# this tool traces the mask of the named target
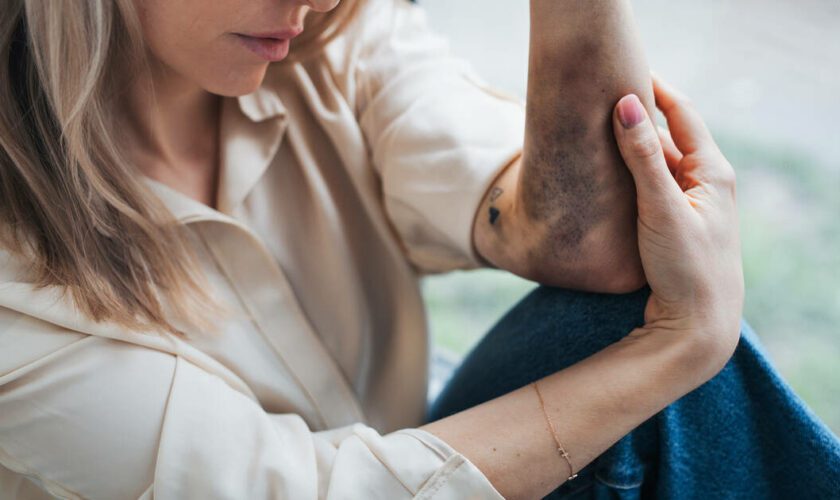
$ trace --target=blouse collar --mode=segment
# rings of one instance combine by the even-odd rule
[[[288,124],[288,112],[277,92],[263,84],[259,89],[244,96],[223,98],[220,119],[220,159],[217,204],[218,209],[214,209],[160,182],[145,176],[144,180],[180,223],[188,223],[203,220],[231,221],[246,198],[259,181],[278,151]]]

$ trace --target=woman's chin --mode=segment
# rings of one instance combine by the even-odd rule
[[[247,69],[239,68],[227,70],[220,72],[230,77],[225,79],[219,79],[208,82],[203,85],[206,90],[214,94],[227,97],[236,97],[249,94],[257,90],[263,82],[268,65],[267,63],[256,66],[253,66]]]

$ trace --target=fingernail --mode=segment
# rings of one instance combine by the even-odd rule
[[[618,118],[624,128],[629,129],[644,121],[645,113],[640,101],[635,94],[629,94],[621,99],[618,104]]]

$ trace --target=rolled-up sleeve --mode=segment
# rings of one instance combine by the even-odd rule
[[[473,268],[482,266],[472,242],[472,224],[481,199],[498,173],[521,155],[524,136],[525,101],[494,89],[479,77],[469,62],[452,54],[447,41],[429,27],[425,11],[406,0],[374,0],[367,3],[376,10],[365,31],[365,49],[359,60],[360,123],[372,153],[372,161],[382,180],[385,209],[411,262],[423,273]]]
[[[435,435],[418,429],[402,429],[383,435],[361,422],[335,429],[312,432],[301,416],[292,413],[276,414],[266,412],[257,402],[183,357],[133,344],[75,333],[26,317],[2,333],[6,341],[25,333],[28,345],[39,345],[38,357],[18,366],[0,366],[0,465],[54,495],[63,498],[145,498],[168,499],[201,498],[298,499],[503,498],[476,467]]]

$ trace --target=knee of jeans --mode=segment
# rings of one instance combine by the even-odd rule
[[[595,315],[612,319],[629,318],[636,320],[643,319],[644,307],[650,294],[650,289],[646,287],[634,292],[626,294],[611,294],[587,292],[540,286],[523,299],[514,309],[521,307],[534,311],[541,311],[547,316],[568,317],[572,316],[582,319],[586,319]]]
[[[654,461],[658,452],[658,429],[657,418],[653,417],[644,422],[622,438],[596,460],[594,464],[596,478],[603,483],[613,487],[627,489],[637,487],[642,483],[646,470]]]
[[[585,498],[620,500],[626,500],[651,497],[650,490],[656,476],[656,463],[658,452],[657,419],[651,418],[626,435],[588,465],[581,470],[577,479],[565,483],[547,498]]]
[[[584,292],[540,286],[525,297],[504,316],[491,331],[495,332],[501,330],[503,334],[513,335],[520,340],[524,338],[552,339],[575,343],[584,339],[588,343],[602,347],[619,339],[644,322],[644,309],[651,290],[646,287],[630,294],[608,294]]]

